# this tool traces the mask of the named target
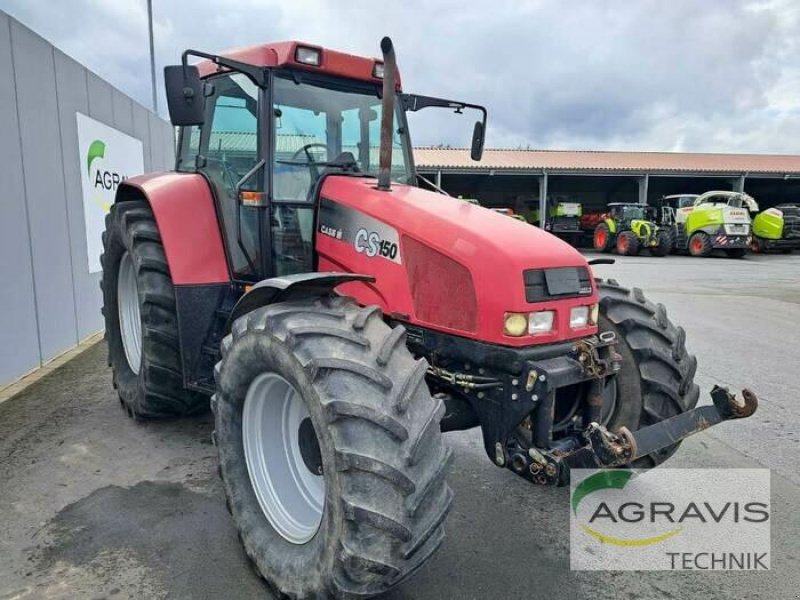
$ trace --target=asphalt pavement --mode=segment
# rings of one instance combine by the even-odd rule
[[[800,256],[775,255],[742,259],[671,257],[620,258],[616,264],[595,267],[597,276],[616,278],[622,285],[642,287],[648,296],[667,305],[669,316],[687,330],[687,344],[699,359],[698,379],[705,400],[713,383],[754,389],[761,399],[760,409],[750,420],[722,424],[687,441],[668,465],[676,467],[768,467],[772,473],[772,570],[768,572],[576,572],[569,569],[568,490],[535,487],[488,461],[477,430],[445,435],[456,452],[449,480],[455,492],[455,506],[448,520],[446,543],[424,570],[385,598],[398,599],[485,598],[581,599],[722,598],[789,600],[800,596]],[[119,408],[101,342],[0,405],[0,600],[42,598],[272,598],[268,590],[249,566],[228,515],[216,471],[216,452],[210,441],[211,416],[177,421],[133,422]]]

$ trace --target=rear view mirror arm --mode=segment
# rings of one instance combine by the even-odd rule
[[[470,157],[476,161],[480,160],[482,156],[484,144],[487,118],[487,111],[485,107],[480,105],[434,97],[411,94],[402,94],[400,97],[405,111],[414,112],[430,107],[436,107],[453,109],[456,113],[460,113],[465,109],[478,110],[481,114],[481,120],[477,121],[473,131]]]
[[[404,107],[407,111],[414,112],[430,107],[452,108],[457,111],[468,109],[478,110],[482,115],[482,121],[485,127],[487,116],[487,110],[484,106],[480,105],[428,96],[412,94],[402,94],[401,97]]]

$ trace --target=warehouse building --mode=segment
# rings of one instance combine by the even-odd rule
[[[762,209],[785,202],[800,202],[800,156],[774,155],[649,152],[526,150],[487,149],[480,162],[471,161],[468,149],[420,147],[413,151],[418,172],[430,186],[438,186],[451,195],[477,199],[484,206],[510,208],[521,213],[538,208],[541,216],[547,214],[545,202],[565,201],[582,203],[585,212],[601,211],[611,202],[627,202],[652,203],[667,194],[700,193],[710,190],[745,191],[756,199]]]

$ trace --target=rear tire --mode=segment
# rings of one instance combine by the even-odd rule
[[[616,246],[618,254],[625,256],[635,256],[639,254],[640,246],[639,240],[632,231],[624,231],[618,235]]]
[[[611,248],[611,235],[608,226],[601,222],[595,229],[593,237],[593,246],[596,251],[601,252],[608,252]]]
[[[178,333],[177,312],[172,281],[157,226],[147,201],[127,201],[114,204],[106,218],[106,230],[103,234],[104,253],[101,257],[103,272],[101,284],[108,350],[108,362],[112,369],[113,384],[117,389],[121,403],[131,417],[149,418],[183,416],[198,413],[208,408],[208,397],[184,390]]]
[[[602,281],[598,282],[600,300],[599,331],[613,331],[617,337],[617,350],[622,356],[622,367],[616,376],[617,394],[614,409],[608,424],[609,430],[615,431],[623,426],[633,431],[677,415],[695,407],[699,396],[699,388],[694,382],[697,365],[697,359],[687,351],[685,344],[686,333],[681,327],[677,327],[668,319],[665,306],[647,301],[639,288],[629,290],[622,287],[614,280]],[[639,468],[651,468],[669,458],[680,445],[676,444],[665,449],[637,460],[632,466]]]
[[[709,236],[704,232],[695,232],[690,238],[688,244],[689,253],[693,256],[698,257],[706,257],[710,255],[713,249]]]
[[[221,474],[231,513],[248,556],[269,584],[290,598],[355,598],[381,594],[408,578],[438,549],[444,537],[443,522],[451,506],[452,492],[444,480],[451,452],[444,444],[439,423],[445,410],[442,400],[431,396],[425,381],[427,361],[414,359],[406,348],[404,328],[389,329],[376,307],[359,308],[351,299],[335,297],[283,303],[262,307],[237,319],[222,345],[222,360],[216,366],[217,393],[212,400]],[[317,531],[306,541],[292,543],[275,525],[277,521],[262,507],[247,462],[242,418],[250,388],[258,378],[272,372],[291,384],[303,400],[315,433],[324,479],[324,504]]]

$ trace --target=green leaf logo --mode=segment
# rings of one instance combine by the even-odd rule
[[[104,158],[105,150],[105,143],[100,140],[94,140],[90,145],[87,154],[87,173],[91,178],[91,166],[94,160],[98,158]]]
[[[571,503],[572,505],[573,513],[577,515],[577,508],[582,499],[594,492],[599,490],[612,488],[617,489],[623,489],[630,479],[633,474],[631,471],[621,470],[614,470],[608,471],[604,470],[594,474],[583,480],[574,490]]]
[[[576,516],[578,506],[584,498],[594,492],[605,489],[623,489],[634,474],[630,471],[622,470],[603,470],[584,479],[575,489],[572,495],[571,502],[572,511]],[[585,525],[580,525],[582,530],[602,543],[628,547],[637,547],[646,546],[664,541],[680,533],[681,528],[677,528],[657,536],[644,538],[621,538],[601,533]]]

